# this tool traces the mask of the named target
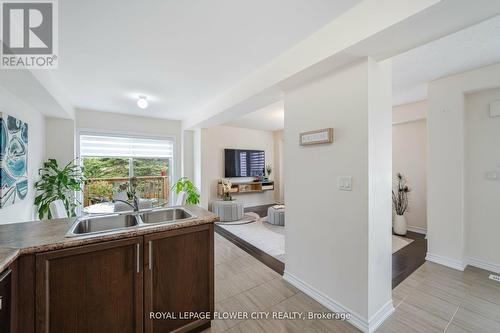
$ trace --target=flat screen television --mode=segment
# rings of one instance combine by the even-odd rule
[[[226,149],[225,150],[225,177],[255,177],[263,174],[265,166],[265,152],[261,150]]]

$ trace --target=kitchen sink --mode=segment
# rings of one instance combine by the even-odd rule
[[[153,210],[140,214],[142,222],[147,224],[154,223],[170,222],[175,221],[188,219],[194,216],[183,208],[165,208],[163,209]]]
[[[130,214],[115,214],[111,215],[91,217],[79,220],[73,224],[70,230],[69,234],[75,236],[98,233],[106,232],[130,227],[139,225],[139,221],[136,215]]]
[[[133,227],[142,227],[154,224],[171,223],[196,217],[183,208],[177,207],[170,208],[154,209],[136,213],[129,212],[125,213],[81,217],[74,222],[65,237],[74,237],[114,232]]]

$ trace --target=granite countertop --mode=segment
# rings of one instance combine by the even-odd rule
[[[159,224],[153,224],[146,226],[137,226],[104,234],[98,234],[75,237],[65,237],[75,218],[18,223],[0,225],[0,272],[6,268],[20,255],[37,253],[88,244],[137,236],[158,232],[211,223],[218,221],[218,216],[203,209],[197,206],[187,206],[185,207],[197,217],[195,218],[178,222]]]

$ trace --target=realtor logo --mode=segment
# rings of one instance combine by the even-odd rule
[[[0,65],[2,69],[50,69],[57,68],[57,8],[55,0],[44,0],[27,2],[18,0],[0,0],[1,8],[1,33],[2,41],[1,60]]]

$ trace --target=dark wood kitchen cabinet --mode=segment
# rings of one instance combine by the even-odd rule
[[[147,234],[143,236],[103,242],[20,256],[12,265],[11,286],[11,309],[10,332],[19,333],[74,332],[78,333],[97,332],[115,333],[137,332],[195,332],[210,326],[210,317],[214,308],[214,261],[213,224],[203,225]],[[169,313],[176,316],[183,314],[185,319],[177,318],[152,319],[149,314],[155,312]],[[0,332],[9,332],[0,325]],[[190,313],[195,317],[187,318]]]
[[[12,276],[12,270],[9,268],[4,271],[0,273],[0,332],[8,333],[12,331]]]
[[[144,299],[145,329],[146,333],[197,331],[210,326],[210,316],[214,308],[214,263],[213,224],[205,225],[152,234],[144,236]],[[149,315],[157,313],[170,313],[177,318],[172,318],[152,319]],[[209,318],[204,318],[205,314]]]
[[[36,314],[35,325],[37,333],[47,332],[105,332],[110,333],[143,332],[143,269],[142,254],[143,236],[121,240],[111,241],[36,254]]]

